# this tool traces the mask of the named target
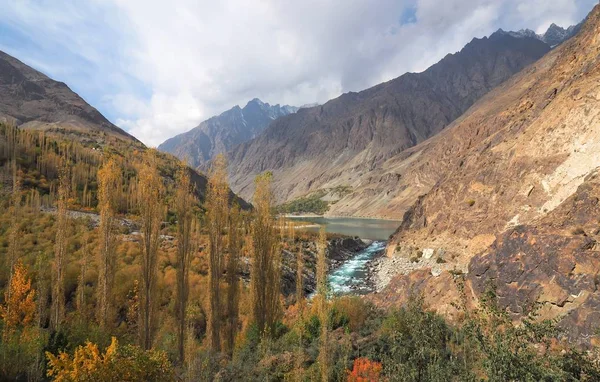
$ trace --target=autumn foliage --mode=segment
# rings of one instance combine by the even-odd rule
[[[32,323],[36,311],[35,298],[35,292],[31,286],[31,281],[28,275],[27,270],[21,262],[17,262],[14,269],[10,284],[5,294],[5,303],[1,309],[1,313],[4,324],[5,333],[9,332],[19,327],[24,327]]]
[[[175,380],[173,370],[165,353],[160,351],[144,351],[139,347],[130,345],[119,347],[117,339],[113,336],[111,343],[103,354],[96,344],[89,342],[77,348],[72,356],[64,352],[54,355],[46,352],[49,367],[46,375],[59,382],[80,381],[166,381]]]
[[[362,357],[354,360],[353,368],[348,374],[347,382],[370,382],[381,381],[380,376],[382,369],[382,364],[378,362],[372,361],[367,358]]]

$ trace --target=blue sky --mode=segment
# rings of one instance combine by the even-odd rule
[[[578,22],[597,4],[597,0],[381,0],[308,0],[283,2],[278,0],[224,0],[220,1],[172,0],[168,2],[148,0],[19,0],[4,3],[0,19],[0,49],[55,79],[66,83],[113,122],[153,146],[174,135],[190,129],[203,120],[255,97],[271,103],[302,104],[325,101],[348,91],[358,91],[407,72],[423,70],[449,53],[457,51],[473,38],[488,35],[499,28],[510,30],[529,28],[541,32],[553,22],[565,26]]]

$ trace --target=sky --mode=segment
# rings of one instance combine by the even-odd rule
[[[316,102],[321,103],[350,91],[359,91],[409,72],[421,72],[448,54],[458,51],[473,38],[487,36],[499,28],[510,30],[528,28],[542,34],[552,22],[565,27],[581,21],[599,0],[222,0],[218,1],[190,0],[0,0],[0,49],[49,76],[65,83],[114,123],[150,146],[156,146],[172,136],[189,130],[208,118],[257,97],[266,102],[299,106]]]

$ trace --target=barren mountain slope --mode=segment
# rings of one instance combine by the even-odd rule
[[[321,106],[300,110],[296,113],[279,119],[270,125],[259,137],[234,149],[229,155],[233,189],[245,197],[252,195],[253,179],[257,174],[267,170],[273,171],[275,192],[280,202],[298,197],[321,188],[341,186],[353,189],[364,184],[364,176],[390,158],[436,134],[458,117],[483,95],[549,51],[548,45],[534,38],[517,38],[497,32],[489,38],[475,39],[458,53],[448,56],[424,72],[406,74],[398,78],[358,93],[347,93]]]
[[[21,128],[33,128],[75,135],[79,132],[98,135],[110,135],[118,138],[137,142],[136,139],[110,122],[97,110],[75,93],[64,83],[55,81],[7,54],[0,51],[0,121],[17,125]]]
[[[415,160],[406,167],[407,183],[426,174],[437,174],[433,187],[407,211],[401,226],[388,247],[388,256],[413,256],[423,251],[432,252],[444,259],[443,268],[467,271],[466,294],[476,301],[489,281],[496,283],[501,302],[515,315],[526,313],[536,300],[541,302],[543,316],[559,318],[568,330],[571,338],[590,333],[600,317],[600,296],[598,291],[600,268],[598,207],[600,195],[598,172],[600,165],[600,6],[596,6],[578,35],[484,98],[459,121],[427,143],[413,149]],[[451,303],[457,295],[448,272],[421,272],[417,274],[396,277],[381,296],[389,305],[395,297],[413,288],[423,290],[433,306],[443,311],[452,311]]]

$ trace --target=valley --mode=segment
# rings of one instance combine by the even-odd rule
[[[160,33],[144,44],[121,45],[126,34],[97,32],[109,19],[89,22],[94,38],[83,34],[50,46],[65,55],[47,55],[47,63],[34,58],[46,51],[28,32],[31,3],[11,10],[15,23],[0,19],[0,48],[20,53],[19,58],[0,51],[0,380],[39,381],[416,381],[600,381],[600,5],[573,1],[571,15],[557,3],[545,9],[526,1],[517,8],[503,0],[484,8],[464,0],[446,8],[381,4],[350,14],[359,4],[345,3],[337,18],[327,17],[325,3],[316,12],[286,4],[295,17],[280,23],[281,10],[269,1],[240,13],[233,3],[216,10],[202,4],[210,19],[226,13],[231,23],[210,23],[210,43],[200,40],[205,23],[195,22],[196,12],[179,13],[175,41],[170,21],[150,17],[153,31],[159,19]],[[157,5],[150,0],[135,21],[118,4],[119,25],[141,38],[145,12]],[[77,5],[50,25],[49,40],[85,13],[85,6]],[[238,22],[244,27],[244,36],[227,33]],[[324,24],[317,39],[309,39],[310,28]],[[469,13],[469,19],[443,24],[459,13]],[[383,29],[379,23],[391,11],[395,19]],[[254,18],[269,32],[255,34]],[[340,37],[328,34],[346,21]],[[560,28],[553,20],[573,22]],[[75,91],[94,101],[98,110]]]

